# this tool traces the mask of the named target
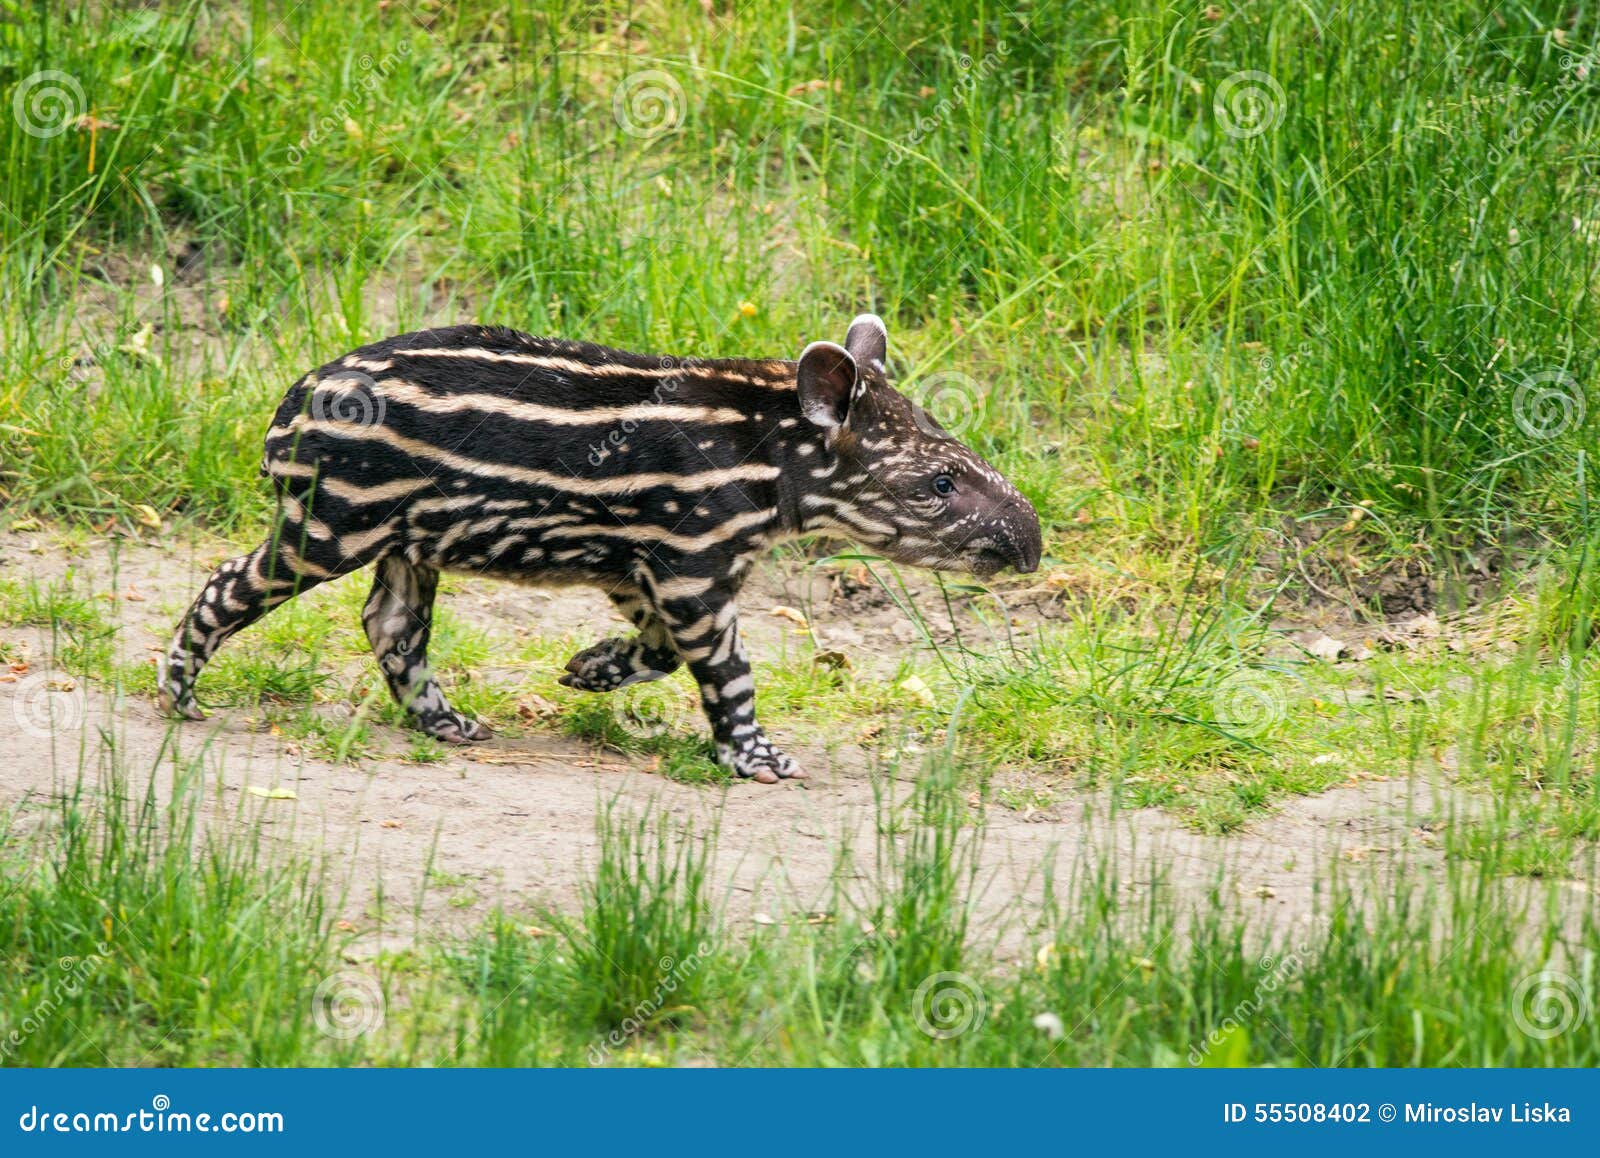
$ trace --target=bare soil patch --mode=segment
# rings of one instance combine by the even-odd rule
[[[882,802],[904,800],[910,782],[893,779],[872,761],[820,750],[804,736],[774,732],[813,774],[805,785],[692,787],[650,773],[647,762],[560,735],[501,738],[454,752],[440,765],[400,761],[410,734],[382,727],[390,754],[352,764],[328,762],[261,728],[249,712],[220,710],[207,723],[174,725],[145,697],[113,698],[91,686],[58,691],[76,704],[76,726],[51,732],[19,727],[8,703],[15,686],[0,685],[0,806],[19,809],[24,832],[49,818],[49,801],[103,764],[102,754],[114,746],[137,791],[153,779],[159,795],[171,793],[174,765],[198,758],[209,786],[206,820],[214,833],[258,831],[298,851],[324,857],[346,889],[341,909],[358,926],[377,928],[375,898],[382,893],[388,931],[410,936],[413,918],[430,927],[468,926],[498,904],[534,917],[539,906],[572,907],[597,855],[596,820],[609,805],[654,809],[719,835],[715,877],[735,921],[780,919],[826,906],[841,853],[852,850],[857,873],[869,877]],[[1360,872],[1404,863],[1411,872],[1435,872],[1441,863],[1426,826],[1457,806],[1451,790],[1412,779],[1376,778],[1290,803],[1230,837],[1199,836],[1158,811],[1113,811],[1103,794],[1070,793],[1041,811],[986,808],[977,917],[1012,939],[1040,909],[1048,877],[1062,891],[1085,864],[1110,863],[1131,897],[1164,880],[1196,899],[1218,886],[1273,923],[1310,921],[1330,858],[1341,856]],[[72,567],[95,591],[117,595],[122,653],[136,660],[162,647],[181,608],[226,546],[203,542],[121,543],[115,563],[102,543],[78,552],[48,541],[44,532],[0,534],[0,576],[47,581]],[[773,606],[803,607],[821,643],[890,664],[918,635],[901,612],[845,579],[815,571],[767,568],[743,601],[753,653],[776,649],[793,622],[765,612]],[[616,618],[599,592],[532,590],[477,580],[449,598],[455,614],[495,632],[567,632],[580,622],[609,632]],[[38,629],[7,629],[5,643],[45,656],[50,642]],[[286,788],[294,798],[263,795]]]

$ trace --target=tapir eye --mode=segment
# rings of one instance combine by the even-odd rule
[[[955,491],[955,484],[950,476],[941,474],[933,479],[933,488],[938,495],[949,495]]]

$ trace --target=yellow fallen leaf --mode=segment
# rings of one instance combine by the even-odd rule
[[[256,785],[247,785],[245,791],[250,795],[269,800],[296,800],[298,795],[291,789],[279,787],[271,789]]]
[[[128,342],[118,347],[118,351],[153,361],[159,361],[150,351],[150,343],[153,337],[153,324],[147,323],[129,338]]]
[[[803,632],[807,632],[811,630],[808,622],[803,613],[792,607],[779,605],[770,609],[768,613],[777,618],[784,619],[793,623]]]
[[[937,701],[932,691],[924,681],[917,675],[910,675],[901,680],[896,686],[898,690],[911,696],[924,706],[931,707],[936,706]]]
[[[133,508],[138,523],[155,530],[160,530],[163,525],[160,514],[151,506],[147,504],[135,504]]]
[[[1305,644],[1305,648],[1311,655],[1328,663],[1335,663],[1349,650],[1346,644],[1325,634],[1319,634],[1316,638]]]

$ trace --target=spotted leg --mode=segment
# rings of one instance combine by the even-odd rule
[[[407,711],[418,728],[446,742],[459,743],[488,739],[491,733],[480,724],[451,709],[428,666],[426,654],[431,630],[432,613],[439,573],[432,568],[414,564],[392,554],[379,561],[372,590],[363,610],[363,624],[393,698]]]
[[[702,705],[710,724],[718,762],[741,776],[770,784],[786,778],[803,779],[804,774],[797,762],[773,745],[755,719],[753,679],[748,659],[738,633],[737,608],[731,597],[711,595],[664,604],[657,615],[669,628],[677,651],[687,663],[700,689]]]
[[[675,650],[667,626],[650,610],[646,601],[637,594],[613,594],[611,598],[620,612],[634,623],[639,632],[633,638],[610,637],[574,655],[565,666],[566,674],[558,679],[561,684],[579,690],[606,692],[634,683],[663,678],[681,666],[682,660]]]
[[[320,553],[303,555],[291,543],[293,536],[279,533],[245,555],[225,561],[212,574],[182,620],[161,663],[158,675],[159,701],[164,712],[194,720],[206,718],[194,697],[194,684],[204,666],[227,639],[285,601],[363,563],[359,561]]]

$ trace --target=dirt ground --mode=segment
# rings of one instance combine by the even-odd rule
[[[777,727],[774,737],[804,762],[811,777],[804,785],[693,787],[650,774],[648,762],[559,735],[500,738],[451,753],[442,764],[416,765],[389,758],[330,764],[261,729],[246,711],[218,710],[208,722],[173,725],[143,696],[121,701],[80,685],[48,689],[61,728],[21,728],[10,703],[21,685],[0,684],[0,807],[18,809],[23,832],[49,817],[48,802],[114,746],[139,787],[153,776],[160,795],[170,794],[174,754],[201,758],[209,786],[206,821],[213,832],[251,828],[302,852],[322,856],[346,891],[340,905],[348,919],[370,927],[380,889],[388,933],[402,937],[424,927],[467,927],[498,904],[534,918],[541,907],[571,908],[597,856],[596,818],[613,800],[720,830],[713,878],[735,923],[773,921],[826,906],[841,849],[855,849],[859,873],[870,876],[879,797],[903,798],[909,783],[889,781],[873,762],[823,750]],[[1230,837],[1200,836],[1156,810],[1113,812],[1103,795],[1079,794],[1038,813],[988,808],[976,916],[1010,946],[1041,905],[1049,874],[1061,893],[1081,866],[1109,860],[1130,897],[1145,892],[1160,878],[1194,898],[1219,885],[1273,926],[1310,922],[1332,858],[1375,877],[1403,860],[1408,872],[1436,872],[1440,860],[1425,832],[1431,820],[1462,805],[1444,784],[1381,778],[1294,800]],[[215,543],[123,543],[114,586],[107,552],[71,553],[43,532],[0,534],[0,577],[50,580],[71,566],[99,592],[118,591],[123,655],[138,658],[162,647],[180,610],[221,550]],[[892,605],[852,591],[818,590],[816,577],[774,567],[754,580],[744,606],[804,605],[821,643],[887,661],[916,640],[916,630]],[[586,620],[607,631],[616,617],[598,592],[532,590],[475,580],[449,599],[456,615],[499,632],[564,632]],[[780,617],[747,614],[752,653],[773,647],[790,625]],[[4,639],[36,656],[48,655],[49,641],[39,630],[9,629]],[[396,730],[390,750],[401,752],[408,738]]]

